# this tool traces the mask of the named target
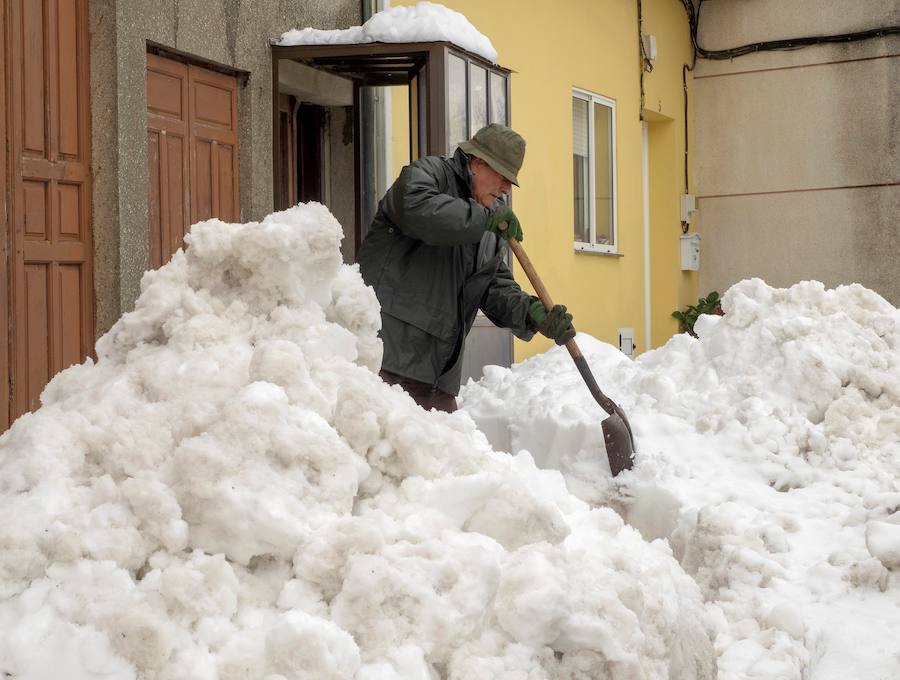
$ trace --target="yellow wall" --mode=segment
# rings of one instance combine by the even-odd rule
[[[638,352],[645,348],[643,199],[642,194],[642,142],[636,0],[567,0],[555,3],[532,0],[443,0],[443,5],[463,13],[478,30],[488,36],[497,50],[499,64],[513,70],[511,85],[511,126],[527,140],[526,160],[519,175],[521,187],[514,190],[514,208],[521,219],[525,235],[524,246],[554,298],[573,311],[576,327],[602,340],[617,344],[619,327],[634,327]],[[670,312],[696,297],[696,277],[679,272],[679,195],[683,190],[683,110],[681,65],[690,59],[690,40],[685,12],[680,0],[643,0],[644,31],[656,33],[659,51],[653,74],[645,74],[645,106],[656,114],[650,128],[652,342],[656,347],[678,330]],[[571,92],[574,86],[616,101],[617,149],[618,251],[621,257],[573,251],[572,123]],[[550,341],[540,336],[529,343],[515,342],[516,362],[550,347]],[[394,97],[395,130],[405,128],[406,94],[398,87]],[[393,155],[396,172],[408,158],[408,141],[401,134],[394,136]],[[513,267],[518,281],[527,291],[531,289],[520,269]],[[412,1],[394,1],[392,5],[413,5]]]

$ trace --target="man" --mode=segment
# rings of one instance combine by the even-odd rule
[[[521,226],[513,211],[501,202],[510,192],[524,159],[525,140],[508,127],[492,123],[478,131],[470,140],[461,143],[452,158],[424,157],[405,167],[382,200],[357,258],[364,281],[374,288],[382,308],[384,354],[381,376],[388,383],[401,385],[423,408],[456,411],[465,341],[479,308],[495,325],[510,329],[517,337],[529,341],[537,330],[562,345],[576,335],[571,316],[561,304],[548,311],[538,299],[521,291],[505,262],[506,243],[500,239],[523,238]]]

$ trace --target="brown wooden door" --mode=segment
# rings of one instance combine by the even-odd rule
[[[240,220],[238,168],[237,123],[237,83],[235,77],[148,53],[147,69],[149,197],[148,210],[151,267],[161,267],[181,245],[191,224],[212,217],[234,222]]]
[[[4,320],[9,339],[7,421],[38,406],[40,393],[53,374],[84,359],[92,350],[94,319],[92,261],[89,96],[89,57],[87,0],[9,0],[5,5],[5,127],[9,164],[6,182],[9,217],[4,240],[7,251],[9,316]]]

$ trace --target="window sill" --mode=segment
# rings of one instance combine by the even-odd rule
[[[622,257],[625,256],[621,253],[609,250],[607,246],[600,246],[595,244],[591,244],[576,242],[574,246],[575,253],[584,253],[612,257]]]

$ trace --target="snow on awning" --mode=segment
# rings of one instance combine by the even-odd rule
[[[493,64],[497,64],[497,52],[488,38],[477,30],[463,14],[433,2],[420,2],[412,7],[394,7],[375,14],[361,26],[356,26],[346,29],[323,30],[310,27],[285,31],[275,45],[279,46],[361,44],[377,42],[392,43],[448,42],[484,58]]]

